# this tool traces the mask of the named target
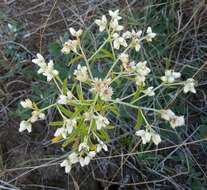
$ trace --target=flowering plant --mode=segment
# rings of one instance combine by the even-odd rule
[[[48,63],[41,54],[37,54],[37,57],[31,61],[39,67],[38,73],[43,75],[47,78],[47,82],[56,84],[58,94],[56,102],[46,107],[42,108],[34,102],[29,99],[20,102],[23,108],[31,110],[31,118],[21,121],[19,131],[22,132],[26,130],[30,133],[32,130],[32,124],[38,120],[45,119],[45,111],[51,108],[57,109],[61,120],[50,122],[50,125],[58,127],[54,134],[53,142],[63,142],[62,146],[65,147],[72,144],[71,151],[65,160],[60,165],[65,168],[66,173],[70,172],[72,165],[79,162],[82,167],[89,164],[91,159],[93,159],[101,150],[108,151],[107,141],[109,140],[108,130],[114,127],[109,116],[112,112],[117,118],[119,115],[118,105],[129,107],[138,111],[142,121],[139,126],[143,125],[143,129],[136,130],[135,135],[141,138],[143,145],[152,141],[156,146],[161,142],[161,138],[156,126],[155,122],[151,122],[151,115],[158,117],[168,122],[172,128],[176,128],[185,124],[184,116],[178,116],[170,109],[160,109],[150,106],[142,106],[141,100],[155,96],[160,89],[173,86],[179,86],[183,87],[183,93],[191,92],[196,94],[194,79],[190,78],[185,81],[180,81],[181,73],[170,70],[166,70],[164,76],[160,76],[160,84],[156,86],[151,86],[149,81],[152,81],[151,70],[148,66],[147,61],[143,60],[136,61],[132,59],[131,52],[138,54],[140,50],[145,43],[150,43],[157,36],[149,26],[145,32],[141,30],[137,31],[133,29],[130,31],[125,29],[119,22],[122,18],[119,14],[119,10],[115,11],[109,11],[110,20],[104,15],[99,19],[95,20],[96,25],[105,38],[97,49],[89,55],[85,53],[83,45],[84,38],[82,29],[77,30],[70,28],[72,38],[64,43],[61,52],[64,54],[70,54],[74,56],[73,60],[78,62],[72,76],[62,81],[60,77],[61,73],[55,69],[55,64],[51,59]],[[132,93],[124,97],[119,97],[113,87],[126,80],[131,80],[135,89]],[[94,60],[98,58],[99,60],[106,61],[106,70],[101,78],[96,76],[98,68]],[[100,52],[104,52],[108,55],[107,60],[99,56]],[[84,65],[78,61],[83,59]],[[69,88],[70,84],[72,84],[72,88]],[[148,117],[148,113],[152,114]]]

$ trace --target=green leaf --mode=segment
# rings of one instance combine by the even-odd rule
[[[103,48],[99,51],[101,52],[107,57],[108,57],[112,59],[113,59],[113,54],[109,51]]]
[[[108,58],[113,59],[113,54],[109,51],[105,49],[101,49],[99,53],[93,57],[93,61],[105,58]]]
[[[54,122],[50,122],[49,125],[54,126],[61,126],[65,123],[62,121],[56,121]]]
[[[77,93],[79,100],[84,100],[83,95],[82,89],[81,85],[77,85],[76,88]]]
[[[120,115],[119,111],[116,105],[114,105],[110,106],[112,105],[107,105],[103,107],[102,106],[102,110],[110,111],[114,113],[118,118]]]
[[[67,90],[67,77],[63,82],[62,91],[63,89],[63,94],[65,94],[66,96]]]
[[[77,56],[75,57],[69,61],[67,65],[69,66],[75,63],[83,57],[81,56]]]
[[[67,138],[62,145],[63,148],[70,144],[74,141],[76,140],[76,135],[73,133],[68,137]]]
[[[60,43],[56,41],[57,42],[50,43],[49,46],[49,50],[50,54],[54,56],[55,57],[59,56],[61,51],[61,47]]]
[[[139,129],[141,126],[143,122],[143,118],[140,110],[138,110],[136,123],[135,128]]]
[[[110,129],[114,129],[116,127],[113,125],[108,125],[106,128],[110,130]]]
[[[109,139],[109,136],[105,130],[100,130],[96,132],[99,138],[105,141],[109,141],[110,137]]]
[[[132,102],[141,96],[140,95],[140,94],[143,89],[143,86],[139,86],[137,89],[135,94],[131,102]]]
[[[64,113],[67,117],[71,118],[73,114],[70,110],[66,109],[64,106],[60,105],[58,106],[62,113]]]

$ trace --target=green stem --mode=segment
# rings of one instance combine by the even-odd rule
[[[104,42],[96,51],[88,60],[89,63],[98,53],[99,53],[101,49],[105,46],[109,39],[109,36]]]
[[[54,103],[56,104],[52,104],[44,108],[40,109],[41,113],[42,112],[49,109],[50,108],[56,106],[58,104]]]
[[[117,58],[109,70],[105,78],[106,79],[107,79],[113,70],[113,69],[116,65],[120,59],[118,56]],[[125,49],[123,53],[126,53],[131,46],[131,45],[130,43],[126,49]]]
[[[80,49],[85,62],[88,70],[89,72],[90,77],[93,81],[93,77],[90,67],[89,62],[80,44],[79,47]]]
[[[111,102],[116,103],[127,106],[133,108],[137,109],[141,109],[149,111],[159,112],[161,111],[153,108],[151,108],[145,107],[133,105],[129,103],[120,101],[121,100],[111,100]]]

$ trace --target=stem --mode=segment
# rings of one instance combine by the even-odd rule
[[[88,70],[89,72],[90,77],[93,81],[93,77],[90,67],[89,62],[80,44],[79,47],[80,49],[85,62]]]
[[[149,123],[146,118],[141,109],[139,110],[142,116],[142,117],[144,120],[147,126],[148,125],[149,127]]]
[[[135,104],[134,103],[143,98],[147,96],[146,94],[145,94],[141,96],[129,103]],[[162,84],[161,84],[155,88],[154,89],[153,91],[155,91],[162,87],[164,85]]]
[[[64,120],[66,118],[61,111],[58,105],[57,107],[58,111]]]
[[[57,87],[61,94],[62,94],[62,91],[57,82],[55,78],[53,78],[54,81]]]
[[[96,51],[88,60],[89,63],[97,54],[98,54],[101,49],[105,46],[109,39],[109,36],[104,42]]]
[[[50,108],[56,106],[58,104],[54,103],[56,104],[52,104],[44,108],[40,109],[41,113],[42,112],[49,109]]]
[[[62,86],[63,84],[63,83],[58,75],[57,77],[56,75],[57,80],[59,81]]]
[[[105,78],[106,80],[108,78],[111,73],[113,69],[120,59],[119,57],[118,57],[109,70]],[[126,49],[125,49],[123,53],[126,53],[131,46],[131,42]]]
[[[96,102],[98,98],[98,94],[97,94],[94,99],[94,101],[92,105],[91,106],[91,112],[93,112],[95,107]],[[90,126],[89,126],[87,139],[88,141],[89,136],[92,126],[93,118],[90,122]]]
[[[164,87],[165,86],[173,86],[180,85],[184,85],[184,82],[180,82],[176,83],[162,83]]]
[[[109,39],[112,52],[113,56],[113,62],[114,60],[115,62],[116,58],[115,52],[113,47],[111,35],[110,30],[106,31],[108,32]]]
[[[116,103],[123,105],[125,105],[129,107],[137,109],[141,109],[149,111],[159,112],[161,111],[153,108],[151,108],[145,107],[133,105],[129,103],[120,101],[121,100],[110,100],[111,102]]]

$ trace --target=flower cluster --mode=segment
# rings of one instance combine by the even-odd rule
[[[141,137],[143,145],[144,144],[145,144],[151,141],[152,140],[155,145],[158,145],[161,141],[160,135],[154,131],[153,130],[151,126],[146,126],[147,129],[145,130],[138,130],[136,133],[136,135]]]
[[[87,68],[88,67],[84,66],[78,65],[76,70],[74,72],[75,77],[76,75],[76,79],[80,81],[81,82],[86,82],[89,78]]]
[[[71,51],[75,53],[78,53],[78,50],[77,49],[80,43],[80,38],[83,32],[82,28],[81,30],[80,28],[77,32],[74,28],[70,28],[70,32],[73,37],[75,37],[75,39],[71,40],[69,40],[66,42],[65,43],[61,51],[61,52],[65,54],[69,54]]]
[[[47,77],[47,81],[49,82],[50,81],[60,73],[58,71],[54,69],[54,64],[52,60],[50,60],[48,64],[45,61],[44,57],[40,54],[38,52],[37,57],[37,58],[32,60],[33,64],[34,63],[40,67],[38,71],[39,74],[42,74]]]
[[[86,53],[82,41],[84,31],[81,29],[77,30],[70,28],[71,39],[65,42],[61,51],[64,54],[71,54],[73,59],[73,68],[75,67],[71,76],[63,80],[59,78],[59,73],[55,68],[55,64],[51,59],[47,64],[42,54],[37,54],[37,57],[31,61],[39,67],[38,73],[46,77],[48,82],[54,82],[57,88],[57,92],[54,103],[40,109],[37,104],[29,99],[20,102],[22,107],[31,111],[31,116],[26,120],[21,121],[19,131],[22,132],[26,130],[32,132],[32,123],[45,118],[44,111],[54,107],[57,111],[54,120],[48,124],[56,127],[52,141],[56,143],[62,143],[62,147],[71,147],[70,153],[65,160],[61,163],[61,167],[65,167],[65,172],[68,173],[71,171],[73,164],[79,163],[82,167],[88,165],[95,156],[103,150],[108,151],[107,141],[111,140],[107,130],[113,128],[111,115],[115,115],[115,118],[119,118],[120,105],[130,107],[136,113],[141,113],[141,123],[139,127],[144,126],[134,134],[139,137],[143,145],[152,142],[158,146],[162,141],[158,130],[159,126],[156,122],[152,121],[151,115],[155,116],[154,118],[167,121],[173,129],[177,127],[185,125],[185,121],[184,116],[178,116],[170,109],[165,109],[159,105],[159,106],[150,103],[151,107],[144,107],[142,101],[151,101],[153,96],[157,96],[158,92],[162,87],[169,88],[172,86],[177,87],[183,87],[183,93],[191,92],[196,93],[195,86],[196,82],[192,77],[184,81],[180,80],[181,76],[181,72],[175,72],[173,69],[165,71],[164,76],[158,77],[160,84],[154,83],[151,69],[145,59],[137,60],[138,55],[134,60],[132,54],[139,54],[142,47],[147,43],[151,43],[157,35],[153,32],[151,27],[147,27],[146,30],[126,30],[121,23],[122,18],[119,13],[119,9],[115,11],[109,11],[109,18],[105,15],[95,21],[98,28],[104,38],[104,42],[90,55],[90,51]],[[97,67],[94,63],[102,58],[99,53],[107,52],[107,59],[103,59],[107,66],[101,73],[101,77],[97,73]],[[120,87],[123,88],[123,82],[132,81],[133,92],[125,96],[120,94]],[[146,114],[151,111],[153,114]]]
[[[62,127],[57,129],[54,135],[55,137],[59,137],[60,136],[64,138],[65,139],[66,139],[68,135],[72,133],[73,129],[76,125],[77,123],[75,119],[69,119],[65,118],[63,122],[63,126]]]
[[[61,164],[61,167],[65,167],[65,172],[68,173],[69,173],[72,167],[72,165],[79,162],[82,167],[83,167],[89,164],[90,162],[96,155],[98,153],[103,149],[104,151],[108,151],[108,148],[106,144],[98,138],[98,144],[96,144],[96,151],[91,151],[87,141],[89,140],[86,138],[83,139],[85,140],[81,143],[80,144],[77,151],[76,152],[72,152]]]
[[[172,110],[168,109],[166,110],[160,110],[161,118],[165,120],[170,122],[171,127],[174,128],[181,126],[183,126],[185,124],[184,117],[185,116],[176,116],[174,112]]]
[[[112,88],[110,86],[111,79],[107,79],[103,80],[101,79],[95,78],[92,85],[91,91],[94,93],[98,94],[102,100],[106,101],[111,99],[113,92]]]
[[[37,122],[35,121],[45,119],[45,114],[40,110],[38,108],[35,103],[33,103],[30,99],[26,99],[26,100],[20,102],[21,106],[24,108],[32,110],[31,115],[31,117],[27,120],[25,120],[21,121],[20,125],[19,132],[22,132],[26,130],[30,133],[32,130],[32,123]]]
[[[124,26],[120,25],[119,22],[122,18],[123,17],[119,16],[119,10],[115,10],[117,11],[109,11],[109,16],[110,14],[111,19],[108,21],[106,16],[104,15],[103,14],[102,19],[99,19],[95,20],[95,22],[99,27],[100,32],[107,31],[111,32],[111,34],[113,42],[113,47],[118,50],[122,47],[123,47],[127,48],[128,46],[135,49],[138,52],[140,50],[141,46],[141,42],[144,40],[148,41],[146,42],[151,42],[156,35],[156,33],[152,32],[152,31],[151,27],[148,27],[146,31],[146,35],[142,37],[143,33],[143,31],[142,30],[136,31],[135,30],[129,31],[125,31],[121,34],[120,32],[124,30]]]

